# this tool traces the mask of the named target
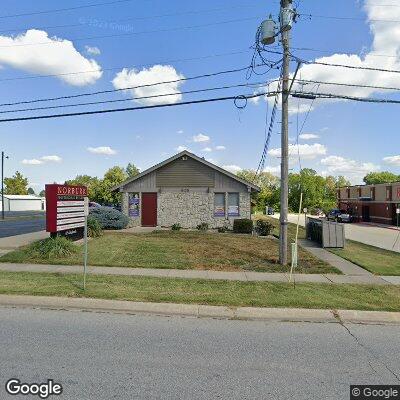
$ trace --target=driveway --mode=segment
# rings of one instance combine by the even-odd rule
[[[30,383],[52,379],[63,386],[62,399],[256,399],[324,399],[328,400],[349,399],[350,384],[399,384],[396,378],[400,373],[400,362],[398,351],[399,326],[381,325],[346,325],[327,323],[298,323],[182,318],[48,310],[0,308],[0,349],[2,361],[0,372],[0,399],[6,399],[5,382],[12,377]]]
[[[353,223],[345,224],[345,232],[346,238],[352,240],[393,251],[400,252],[400,233],[397,229],[382,227]],[[292,223],[297,223],[298,216],[295,214],[289,214],[288,220]],[[304,215],[300,215],[300,224],[305,227],[305,220]],[[272,216],[279,219],[279,214]]]

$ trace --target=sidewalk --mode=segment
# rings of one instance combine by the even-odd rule
[[[49,237],[49,233],[45,231],[40,231],[38,232],[29,233],[1,238],[0,239],[0,250],[12,250],[17,248],[23,246],[27,245],[37,240],[45,239],[45,238]]]
[[[236,272],[229,272],[202,270],[157,269],[141,268],[89,266],[87,272],[97,275],[148,276],[146,277],[169,278],[200,279],[217,280],[231,280],[252,282],[256,281],[281,282],[287,283],[289,280],[288,274],[284,273],[266,273],[246,271]],[[294,280],[299,283],[307,282],[312,283],[347,284],[400,285],[400,276],[389,277],[391,276],[357,275],[317,274],[293,274]],[[71,274],[80,274],[83,270],[82,266],[49,265],[37,264],[22,264],[0,263],[0,271],[17,272],[31,272],[48,273]]]
[[[379,324],[400,324],[400,312],[394,312],[357,311],[351,310],[307,309],[239,307],[212,306],[196,304],[152,303],[84,298],[69,298],[33,296],[0,295],[0,307],[38,308],[42,309],[83,311],[154,315],[194,317],[199,318],[212,318],[246,320],[297,322],[319,322],[344,324],[348,323]]]

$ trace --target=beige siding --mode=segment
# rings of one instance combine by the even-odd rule
[[[140,178],[126,185],[123,190],[124,192],[128,192],[132,193],[137,192],[152,192],[157,191],[156,186],[156,174],[157,173],[153,172]]]
[[[379,201],[382,202],[386,201],[386,186],[378,185],[375,190],[375,201]]]
[[[186,160],[178,159],[163,167],[156,171],[156,186],[161,187],[200,187],[198,186],[214,187],[214,170],[189,157]]]
[[[220,191],[231,192],[229,191],[236,192],[246,192],[248,191],[246,185],[243,184],[237,181],[232,178],[221,173],[217,171],[215,173],[215,186],[214,191],[216,192]]]

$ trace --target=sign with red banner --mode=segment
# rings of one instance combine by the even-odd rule
[[[82,231],[85,225],[85,199],[87,196],[87,188],[83,186],[76,186],[53,184],[49,184],[45,186],[46,200],[46,231],[55,234],[61,233],[63,234],[67,233],[75,234],[79,231]]]

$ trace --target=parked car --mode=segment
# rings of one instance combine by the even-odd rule
[[[89,209],[102,207],[100,204],[92,201],[90,201],[89,204]]]
[[[352,216],[348,211],[344,210],[337,209],[333,209],[328,213],[327,218],[329,220],[339,222],[352,222]]]

